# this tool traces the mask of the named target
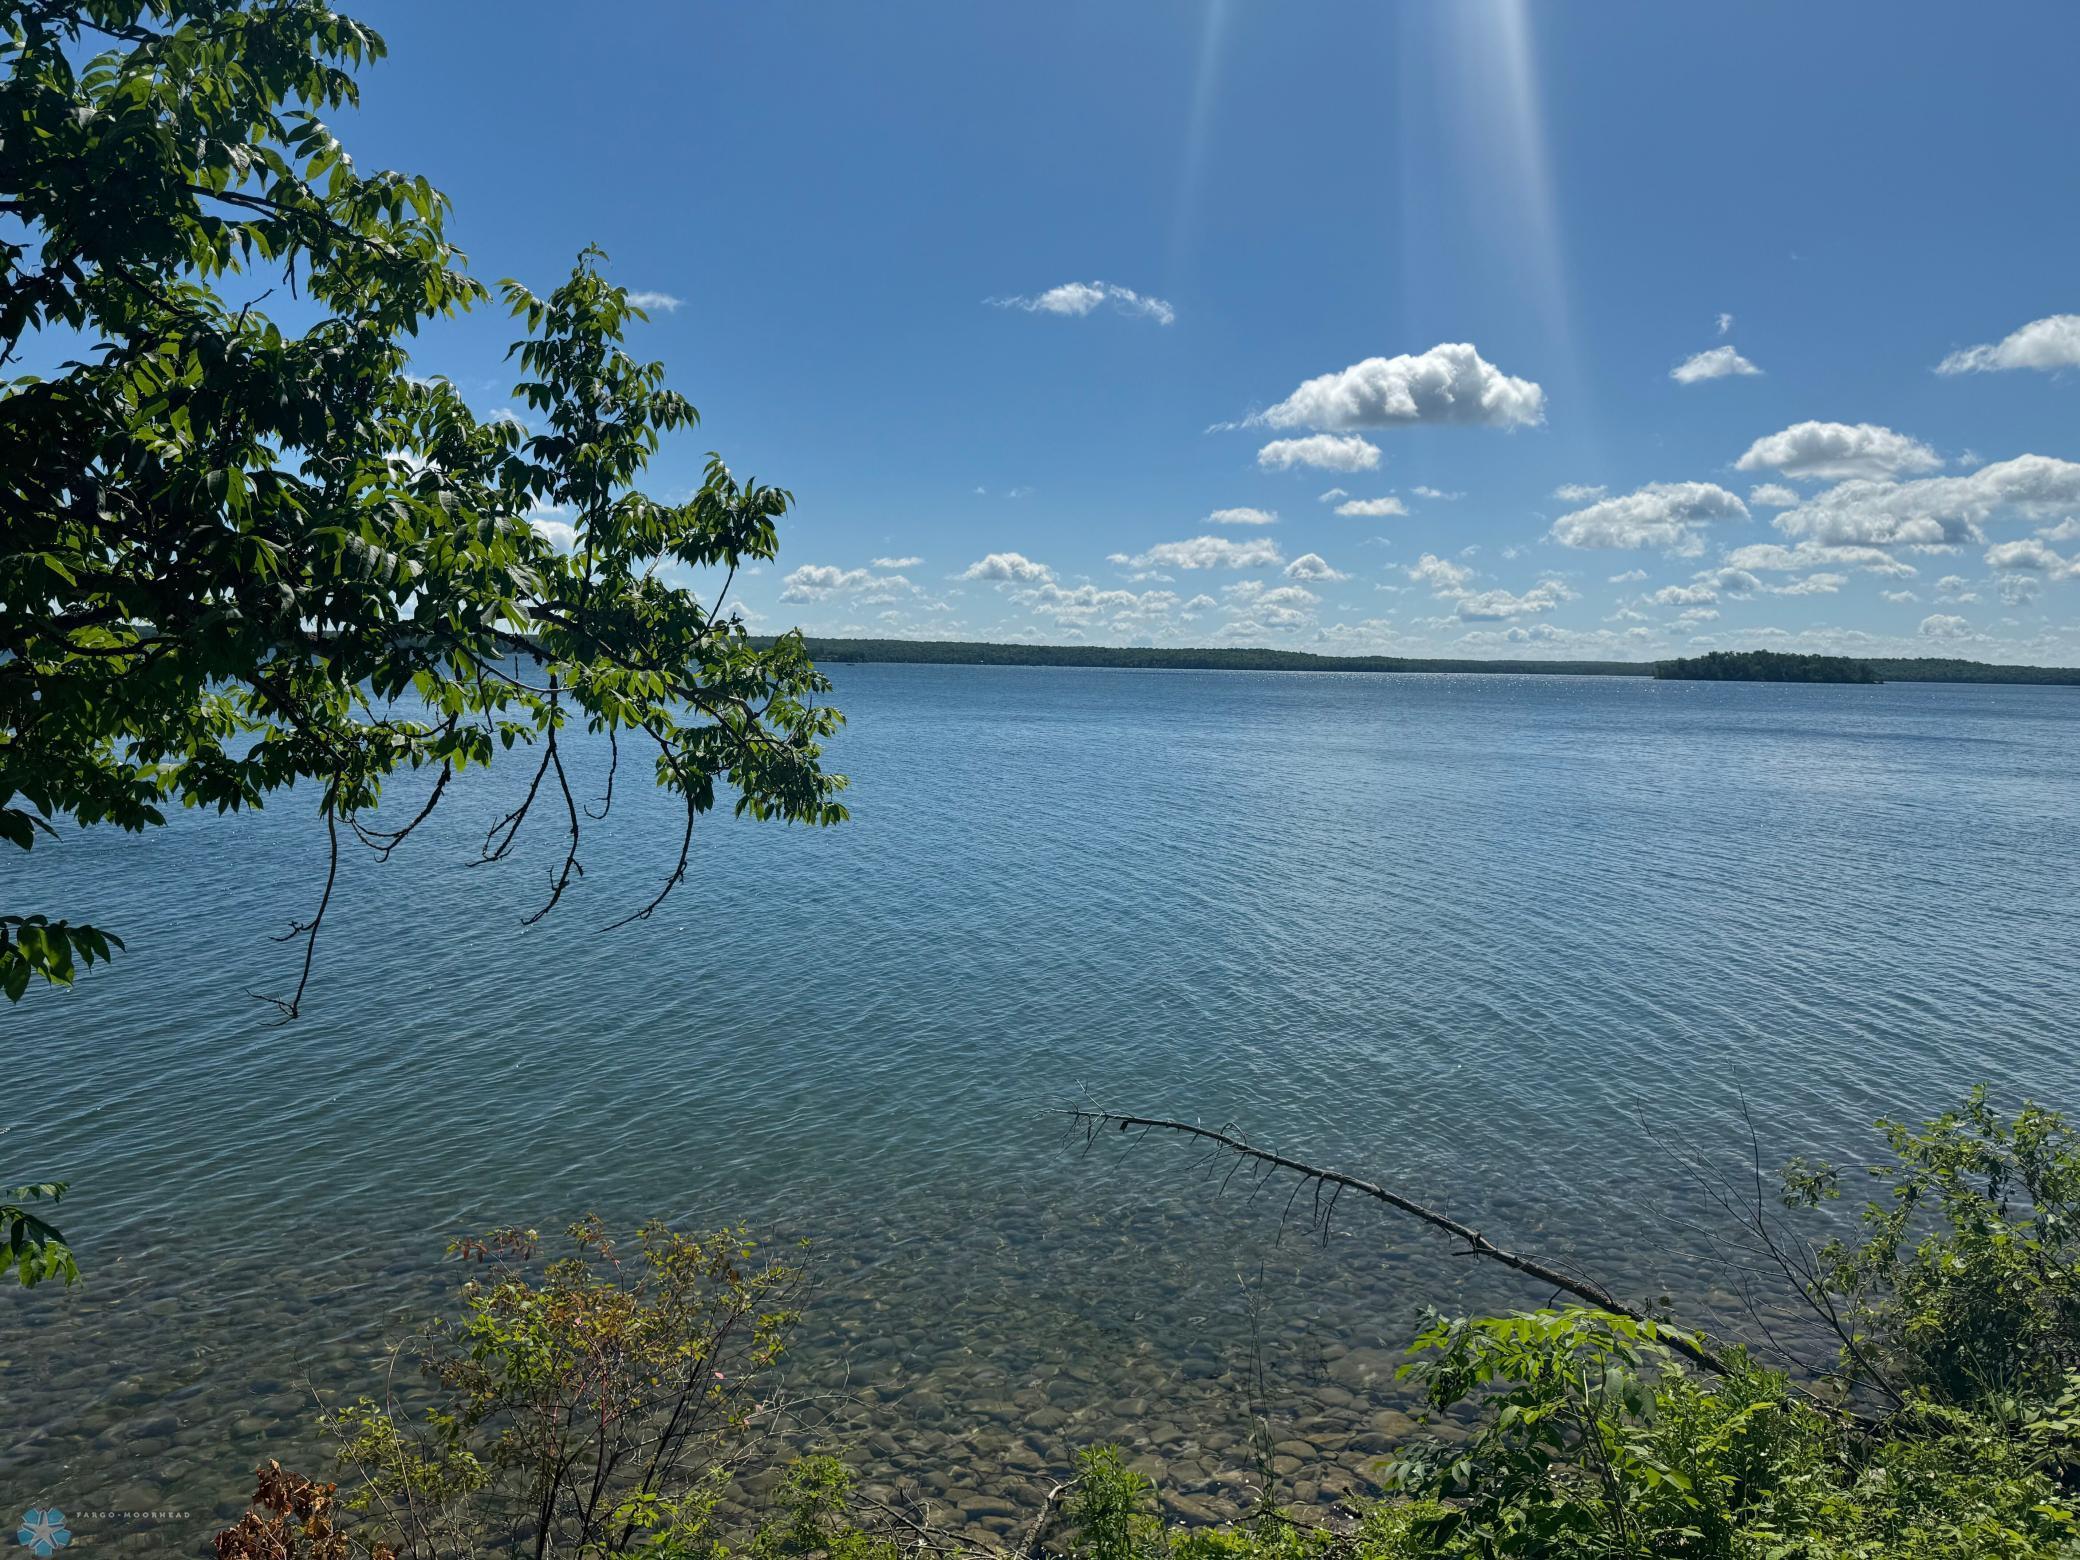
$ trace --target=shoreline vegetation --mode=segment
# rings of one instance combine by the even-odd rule
[[[1665,678],[1700,674],[1659,672],[1664,665],[1689,666],[1728,657],[1747,662],[1834,662],[1868,669],[1872,677],[1761,676],[1741,680],[2022,684],[2080,686],[2080,668],[2007,665],[1943,657],[1846,658],[1789,655],[1766,651],[1720,652],[1693,661],[1584,661],[1320,655],[1308,652],[1249,648],[1186,648],[803,637],[809,657],[818,664],[912,664],[1099,668],[1104,669],[1341,672],[1433,674],[1546,675]],[[1725,674],[1705,673],[1710,680],[1730,680]]]
[[[1955,1109],[1922,1123],[1879,1122],[1887,1151],[1857,1168],[1794,1159],[1773,1179],[1759,1157],[1721,1169],[1672,1147],[1674,1164],[1709,1200],[1720,1237],[1801,1319],[1751,1325],[1713,1333],[1682,1317],[1679,1299],[1631,1303],[1587,1274],[1562,1271],[1384,1186],[1189,1122],[1088,1110],[1070,1111],[1075,1137],[1183,1140],[1195,1158],[1166,1173],[1239,1181],[1238,1196],[1283,1195],[1317,1239],[1370,1202],[1432,1226],[1468,1255],[1533,1278],[1544,1304],[1506,1314],[1420,1317],[1398,1373],[1422,1398],[1416,1417],[1362,1445],[1368,1492],[1307,1483],[1325,1453],[1250,1405],[1250,1466],[1233,1470],[1236,1519],[1166,1521],[1160,1432],[1092,1446],[1040,1430],[1019,1465],[966,1469],[982,1497],[939,1502],[882,1466],[873,1437],[803,1449],[777,1430],[788,1401],[771,1376],[808,1299],[804,1265],[733,1229],[691,1236],[654,1221],[625,1236],[588,1217],[558,1241],[513,1228],[450,1245],[467,1272],[455,1317],[412,1329],[372,1379],[383,1393],[332,1407],[320,1420],[340,1483],[263,1465],[249,1510],[213,1542],[219,1560],[472,1560],[502,1554],[665,1560],[1579,1560],[1917,1560],[1921,1557],[2080,1556],[2080,1258],[2080,1132],[2027,1101],[2011,1115],[1977,1088]],[[1824,1206],[1861,1190],[1861,1215],[1827,1218]]]

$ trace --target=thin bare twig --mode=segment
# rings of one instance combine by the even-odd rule
[[[678,784],[684,805],[684,824],[676,862],[658,893],[644,906],[604,928],[612,932],[636,921],[649,919],[687,874],[694,826],[698,810],[693,790],[676,754],[652,723],[642,727],[651,737]]]
[[[1818,1255],[1804,1238],[1783,1234],[1765,1212],[1761,1180],[1759,1134],[1745,1100],[1741,1107],[1751,1137],[1751,1178],[1747,1193],[1707,1169],[1690,1154],[1656,1134],[1642,1115],[1641,1132],[1687,1173],[1709,1198],[1756,1243],[1748,1251],[1768,1258],[1806,1307],[1840,1341],[1846,1359],[1855,1362],[1858,1377],[1896,1408],[1905,1407],[1905,1395],[1868,1356],[1854,1327],[1843,1317],[1821,1273]],[[1861,1424],[1869,1421],[1845,1408],[1835,1408],[1799,1389],[1809,1399]],[[1789,1361],[1797,1358],[1770,1337],[1771,1345]]]
[[[249,991],[249,997],[272,1004],[282,1013],[284,1022],[299,1017],[300,1003],[312,974],[316,940],[335,888],[339,864],[339,845],[337,808],[338,784],[336,780],[328,789],[323,809],[327,826],[329,853],[327,875],[317,911],[308,923],[293,923],[289,931],[276,941],[290,941],[302,936],[306,944],[299,979],[292,995],[286,999]]]
[[[546,742],[546,757],[553,767],[565,806],[568,825],[568,845],[560,871],[553,880],[549,898],[539,909],[522,921],[523,927],[537,924],[551,912],[563,896],[574,875],[583,876],[583,869],[578,860],[581,831],[579,812],[562,759],[557,738],[557,708],[554,690],[557,685],[552,674],[551,710]]]

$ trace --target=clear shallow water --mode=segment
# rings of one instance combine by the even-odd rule
[[[550,1228],[584,1210],[751,1224],[814,1239],[820,1285],[792,1368],[803,1392],[844,1392],[831,1435],[886,1437],[874,1454],[942,1474],[951,1502],[1061,1464],[1069,1446],[1132,1426],[1152,1436],[1182,1497],[1230,1490],[1259,1350],[1276,1421],[1332,1464],[1361,1454],[1397,1403],[1378,1379],[1419,1304],[1532,1304],[1544,1297],[1450,1260],[1424,1233],[1347,1206],[1326,1245],[1278,1228],[1279,1196],[1225,1198],[1178,1145],[1080,1152],[1050,1108],[1082,1100],[1243,1125],[1253,1138],[1389,1180],[1510,1240],[1703,1310],[1729,1300],[1691,1225],[1705,1210],[1643,1129],[1732,1158],[1746,1153],[1743,1096],[1765,1126],[1764,1155],[1857,1152],[1877,1115],[1935,1110],[1975,1078],[2074,1105],[2080,1006],[2080,698],[2056,688],[1666,684],[1639,680],[838,667],[854,821],[820,833],[716,822],[702,828],[692,876],[654,921],[602,935],[669,867],[673,820],[632,786],[588,837],[584,884],[545,925],[522,930],[557,844],[546,813],[522,864],[465,868],[518,771],[467,791],[389,865],[349,859],[303,1020],[285,1028],[243,993],[292,980],[291,953],[267,940],[316,902],[323,840],[296,797],[250,819],[185,818],[150,838],[82,834],[9,866],[10,898],[116,927],[132,951],[70,993],[38,992],[10,1013],[4,1173],[68,1179],[86,1285],[0,1304],[0,1498],[191,1515],[103,1525],[109,1548],[199,1539],[261,1454],[303,1460],[314,1399],[365,1390],[380,1338],[449,1292],[436,1255],[449,1234],[511,1220]]]

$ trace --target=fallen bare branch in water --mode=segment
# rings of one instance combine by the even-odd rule
[[[1087,1144],[1094,1143],[1099,1127],[1175,1133],[1212,1143],[1247,1160],[1295,1173],[1301,1178],[1294,1196],[1311,1181],[1315,1187],[1317,1223],[1333,1214],[1336,1198],[1347,1189],[1402,1211],[1465,1243],[1465,1249],[1457,1254],[1483,1257],[1561,1290],[1604,1311],[1654,1326],[1667,1346],[1715,1374],[1732,1375],[1731,1367],[1705,1340],[1703,1334],[1686,1331],[1677,1324],[1623,1301],[1601,1283],[1565,1273],[1542,1260],[1502,1248],[1470,1226],[1375,1183],[1257,1147],[1229,1132],[1173,1120],[1087,1109],[1072,1109],[1065,1113],[1085,1128]],[[1332,1188],[1327,1212],[1320,1210],[1321,1190]]]

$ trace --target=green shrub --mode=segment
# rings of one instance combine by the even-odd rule
[[[2048,1398],[2080,1364],[2080,1140],[2059,1115],[2026,1102],[2011,1122],[1994,1113],[1982,1085],[1960,1107],[1916,1128],[1881,1121],[1893,1157],[1865,1171],[1883,1192],[1863,1208],[1859,1241],[1835,1240],[1820,1249],[1814,1286],[1823,1305],[1840,1317],[1844,1374],[1896,1403],[1914,1399],[1970,1407],[2000,1396]],[[1792,1207],[1810,1207],[1839,1195],[1841,1174],[1835,1167],[1794,1162],[1785,1174],[1785,1198]]]
[[[1653,1553],[1730,1554],[1729,1535],[1745,1525],[1770,1521],[1781,1493],[1811,1480],[1825,1462],[1825,1422],[1787,1399],[1784,1379],[1735,1356],[1733,1375],[1701,1383],[1686,1373],[1655,1324],[1575,1307],[1509,1316],[1434,1321],[1414,1340],[1419,1359],[1406,1368],[1438,1411],[1478,1401],[1481,1422],[1463,1444],[1412,1449],[1389,1467],[1389,1486],[1441,1503],[1442,1510],[1410,1525],[1411,1553],[1562,1555]]]
[[[1154,1490],[1149,1480],[1126,1464],[1118,1448],[1108,1445],[1085,1450],[1077,1457],[1077,1478],[1071,1512],[1076,1532],[1073,1553],[1081,1560],[1136,1560],[1164,1552],[1167,1538],[1154,1506]]]
[[[485,1273],[464,1286],[462,1318],[416,1337],[403,1359],[420,1366],[433,1400],[416,1419],[394,1402],[361,1401],[325,1420],[351,1473],[352,1505],[390,1537],[403,1560],[509,1552],[583,1556],[717,1557],[724,1552],[713,1523],[757,1402],[750,1384],[776,1359],[795,1314],[788,1304],[798,1272],[762,1257],[741,1230],[694,1237],[649,1223],[624,1247],[595,1219],[571,1227],[572,1255],[540,1265],[532,1232],[503,1231],[455,1249],[485,1264]]]
[[[1725,1376],[1694,1371],[1665,1346],[1665,1329],[1596,1311],[1571,1309],[1434,1322],[1415,1340],[1421,1358],[1409,1368],[1438,1410],[1478,1403],[1480,1423],[1464,1443],[1411,1449],[1389,1467],[1389,1485],[1432,1504],[1402,1512],[1399,1529],[1378,1542],[1381,1556],[1537,1556],[1568,1560],[1691,1555],[1726,1560],[1876,1560],[1887,1557],[2080,1555],[2075,1506],[2055,1477],[2073,1435],[2070,1420],[2041,1416],[2009,1427],[1960,1409],[1930,1407],[1899,1418],[1874,1437],[1796,1395],[1785,1378],[1733,1352]]]
[[[886,1538],[862,1529],[851,1508],[855,1474],[849,1466],[830,1456],[808,1456],[790,1466],[775,1499],[781,1519],[760,1528],[749,1546],[753,1560],[790,1560],[794,1557],[822,1556],[832,1560],[898,1560],[898,1547]]]

